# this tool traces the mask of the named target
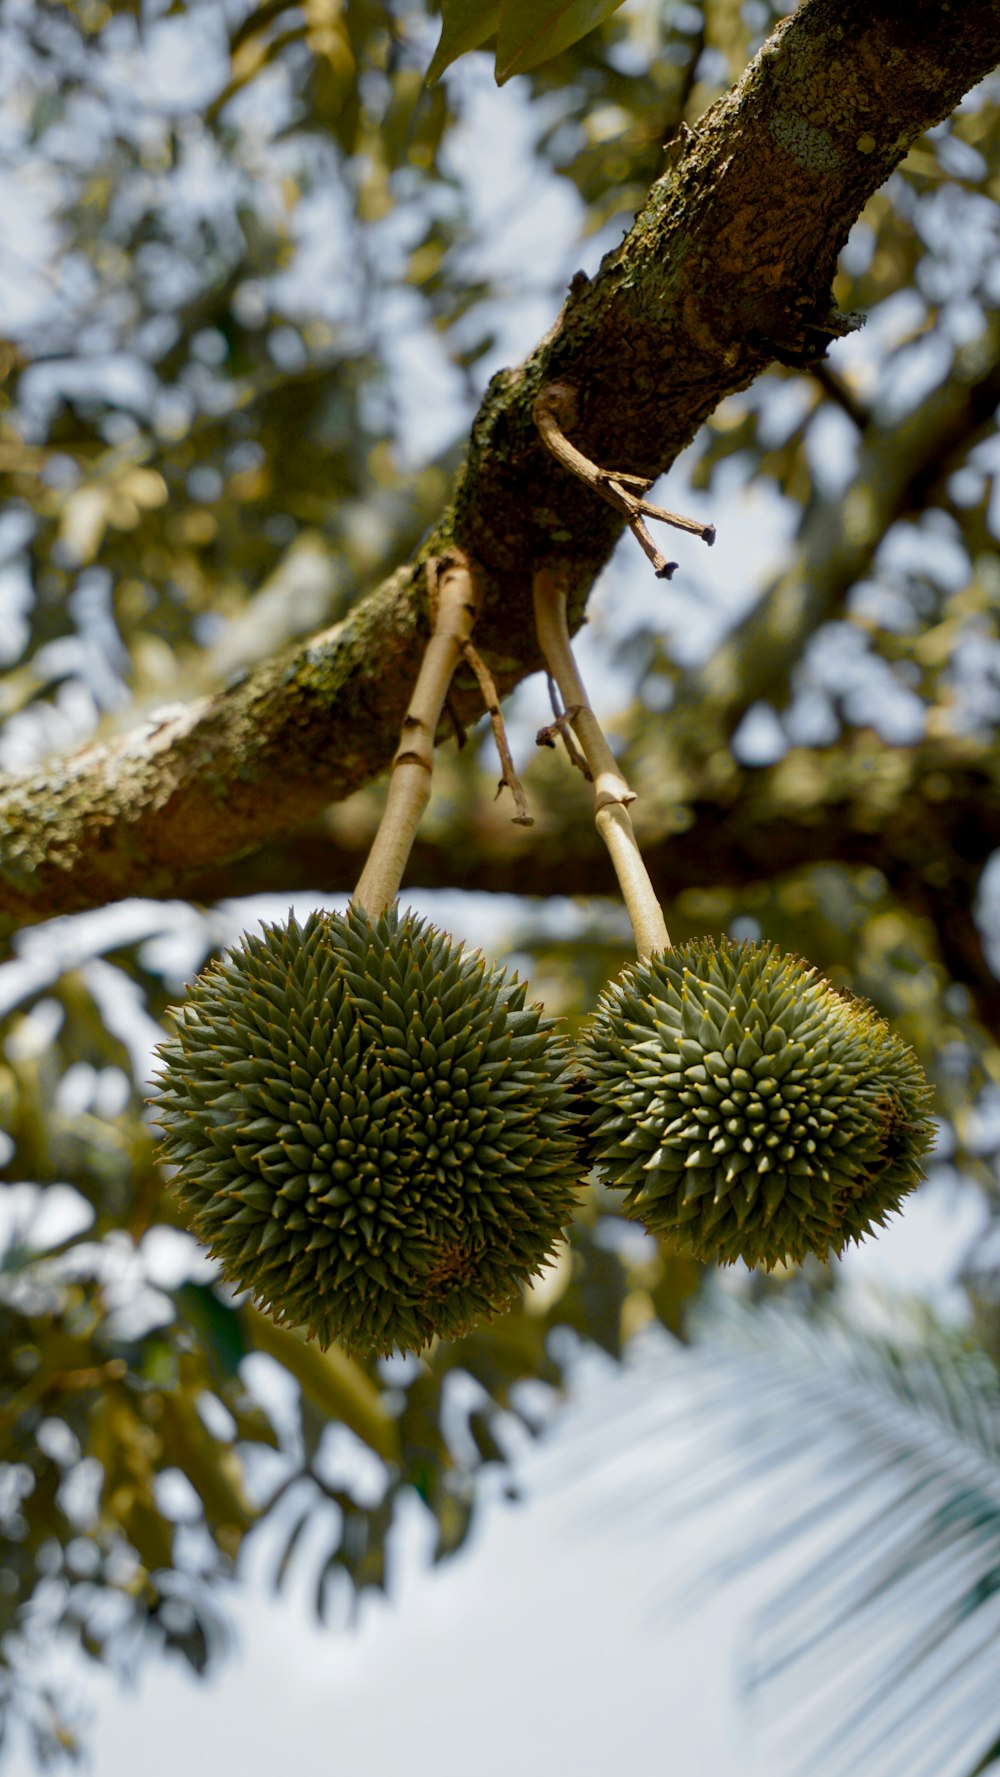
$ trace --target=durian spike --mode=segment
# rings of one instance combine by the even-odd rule
[[[387,801],[380,826],[352,900],[374,921],[391,905],[397,894],[422,815],[429,801],[435,736],[455,668],[472,631],[480,604],[480,594],[466,557],[456,550],[440,562],[428,564],[432,627],[394,757]]]
[[[639,849],[627,807],[636,797],[623,776],[592,709],[572,651],[567,622],[565,577],[558,568],[546,568],[536,571],[533,583],[535,619],[539,643],[551,676],[560,692],[568,719],[585,756],[594,784],[596,829],[607,848],[620,885],[632,928],[640,962],[671,946],[661,908]]]

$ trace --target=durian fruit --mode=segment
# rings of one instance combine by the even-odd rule
[[[928,1088],[915,1056],[866,1002],[835,990],[814,968],[772,945],[698,939],[629,965],[603,995],[578,1050],[592,1119],[595,1157],[608,1184],[625,1192],[625,1211],[696,1259],[764,1266],[837,1252],[883,1223],[922,1176],[921,1162],[933,1140]]]
[[[453,1337],[514,1302],[525,1282],[542,1268],[573,1211],[578,1172],[578,1116],[567,1078],[565,1046],[539,1008],[525,1005],[525,987],[393,904],[430,789],[436,731],[456,663],[469,656],[480,593],[470,562],[457,549],[427,565],[431,629],[401,733],[382,822],[347,915],[318,914],[250,936],[197,979],[177,1016],[177,1036],[162,1046],[163,1072],[156,1101],[174,1186],[192,1223],[234,1285],[249,1289],[274,1318],[366,1357],[424,1345],[433,1335]]]
[[[540,646],[566,708],[556,727],[573,727],[595,788],[595,821],[614,865],[635,937],[638,957],[606,991],[579,1043],[580,1083],[593,1128],[592,1152],[609,1185],[625,1192],[624,1209],[692,1258],[769,1266],[838,1251],[882,1223],[921,1178],[921,1162],[932,1143],[929,1090],[914,1055],[865,1002],[838,992],[806,963],[772,946],[698,940],[671,950],[663,915],[632,829],[627,805],[634,799],[589,705],[569,641],[566,573],[556,565],[534,575],[534,606]]]
[[[249,936],[197,979],[177,1016],[177,1036],[164,1043],[157,1104],[166,1157],[178,1167],[173,1184],[194,1230],[218,1259],[228,1280],[249,1291],[276,1319],[363,1356],[422,1346],[434,1335],[453,1337],[508,1306],[544,1264],[572,1213],[579,1163],[565,1046],[539,1008],[525,1004],[525,987],[414,915],[391,908],[375,919],[355,904],[345,915],[320,912]]]

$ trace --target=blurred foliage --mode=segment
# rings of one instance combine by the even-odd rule
[[[491,36],[496,35],[496,77],[499,84],[546,61],[572,45],[620,6],[623,0],[496,0],[442,0],[442,34],[427,75],[430,80],[437,79],[461,54],[483,45]]]
[[[147,0],[8,0],[0,9],[0,128],[4,145],[0,349],[0,771],[129,727],[150,707],[210,690],[342,613],[410,553],[447,498],[460,444],[489,375],[553,317],[580,255],[597,265],[662,169],[664,142],[736,77],[782,10],[764,0],[629,4],[501,95],[476,57],[424,85],[440,25],[419,0]],[[873,1000],[917,1050],[937,1086],[942,1132],[935,1171],[979,1201],[984,1226],[964,1282],[982,1346],[1000,1353],[1000,1040],[997,725],[1000,714],[1000,504],[993,419],[1000,395],[1000,104],[987,86],[914,149],[853,230],[836,285],[840,309],[867,311],[870,323],[811,373],[775,370],[721,407],[694,447],[690,475],[722,526],[771,524],[784,540],[780,570],[720,590],[685,565],[686,595],[614,633],[633,696],[614,728],[637,788],[644,840],[684,855],[670,931],[764,934]],[[266,1536],[279,1585],[311,1520],[329,1527],[314,1583],[317,1610],[342,1619],[362,1588],[385,1584],[386,1536],[399,1500],[416,1492],[434,1518],[439,1556],[462,1544],[480,1470],[546,1419],[577,1335],[614,1354],[654,1319],[678,1333],[702,1275],[617,1220],[612,1202],[591,1188],[565,1255],[514,1314],[422,1359],[360,1368],[282,1339],[218,1284],[173,1216],[143,1105],[152,1047],[184,979],[260,909],[134,904],[23,934],[0,969],[1,1423],[0,1699],[27,1724],[40,1763],[74,1750],[76,1726],[38,1675],[54,1629],[118,1668],[159,1644],[201,1671],[225,1637],[216,1593],[248,1542]],[[593,895],[570,917],[534,861],[551,834],[566,893],[587,894],[572,856],[590,816],[547,754],[529,774],[537,829],[519,852],[510,944],[552,1010],[577,1020],[628,951],[617,907]],[[427,830],[432,845],[456,833],[451,882],[473,882],[496,775],[468,750],[444,769]],[[837,1271],[779,1281],[804,1311],[837,1284]],[[504,184],[493,190],[496,130],[510,148]],[[330,822],[367,820],[370,792]]]
[[[707,1512],[715,1510],[719,1526],[710,1551],[686,1556],[669,1592],[654,1580],[657,1613],[687,1610],[704,1591],[754,1574],[757,1595],[742,1677],[745,1704],[770,1701],[769,1717],[754,1724],[772,1768],[813,1777],[863,1770],[869,1777],[930,1777],[992,1769],[1000,1744],[1000,1694],[996,1681],[996,1639],[1000,1600],[1000,1396],[995,1365],[924,1306],[869,1301],[866,1319],[829,1296],[808,1319],[788,1301],[770,1302],[766,1283],[758,1302],[716,1304],[699,1329],[699,1349],[682,1360],[661,1338],[644,1341],[629,1356],[626,1381],[609,1404],[598,1442],[583,1426],[547,1459],[570,1520],[582,1532],[611,1509],[623,1515],[635,1536],[653,1544],[666,1521],[682,1548]]]

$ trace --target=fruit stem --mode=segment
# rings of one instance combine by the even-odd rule
[[[480,595],[466,558],[455,550],[442,560],[428,564],[432,632],[426,646],[393,761],[387,801],[379,828],[352,900],[374,921],[389,907],[397,895],[417,829],[430,797],[434,739],[454,671],[469,638],[479,609]]]
[[[612,860],[630,920],[640,961],[671,946],[661,908],[641,856],[627,807],[636,797],[623,776],[592,709],[572,651],[567,622],[565,577],[558,569],[544,568],[535,573],[533,585],[535,618],[539,643],[551,676],[560,691],[567,717],[585,756],[595,787],[595,824]]]

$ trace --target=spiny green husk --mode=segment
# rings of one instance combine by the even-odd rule
[[[605,991],[579,1045],[598,1161],[608,1184],[626,1191],[625,1209],[652,1232],[670,1236],[680,1251],[702,1260],[765,1266],[841,1250],[884,1222],[922,1177],[921,1161],[933,1141],[929,1089],[914,1055],[867,1003],[836,990],[809,965],[773,946],[704,939],[688,943],[629,967]]]
[[[173,1184],[194,1230],[220,1260],[224,1276],[253,1295],[278,1321],[304,1327],[324,1345],[336,1340],[360,1356],[421,1347],[435,1334],[451,1338],[513,1303],[525,1281],[542,1268],[572,1212],[579,1166],[563,1044],[537,1007],[524,1006],[526,988],[415,916],[392,909],[375,922],[353,907],[346,915],[319,913],[251,935],[199,977],[176,1016],[177,1036],[163,1044],[157,1102],[165,1155],[178,1169]]]

